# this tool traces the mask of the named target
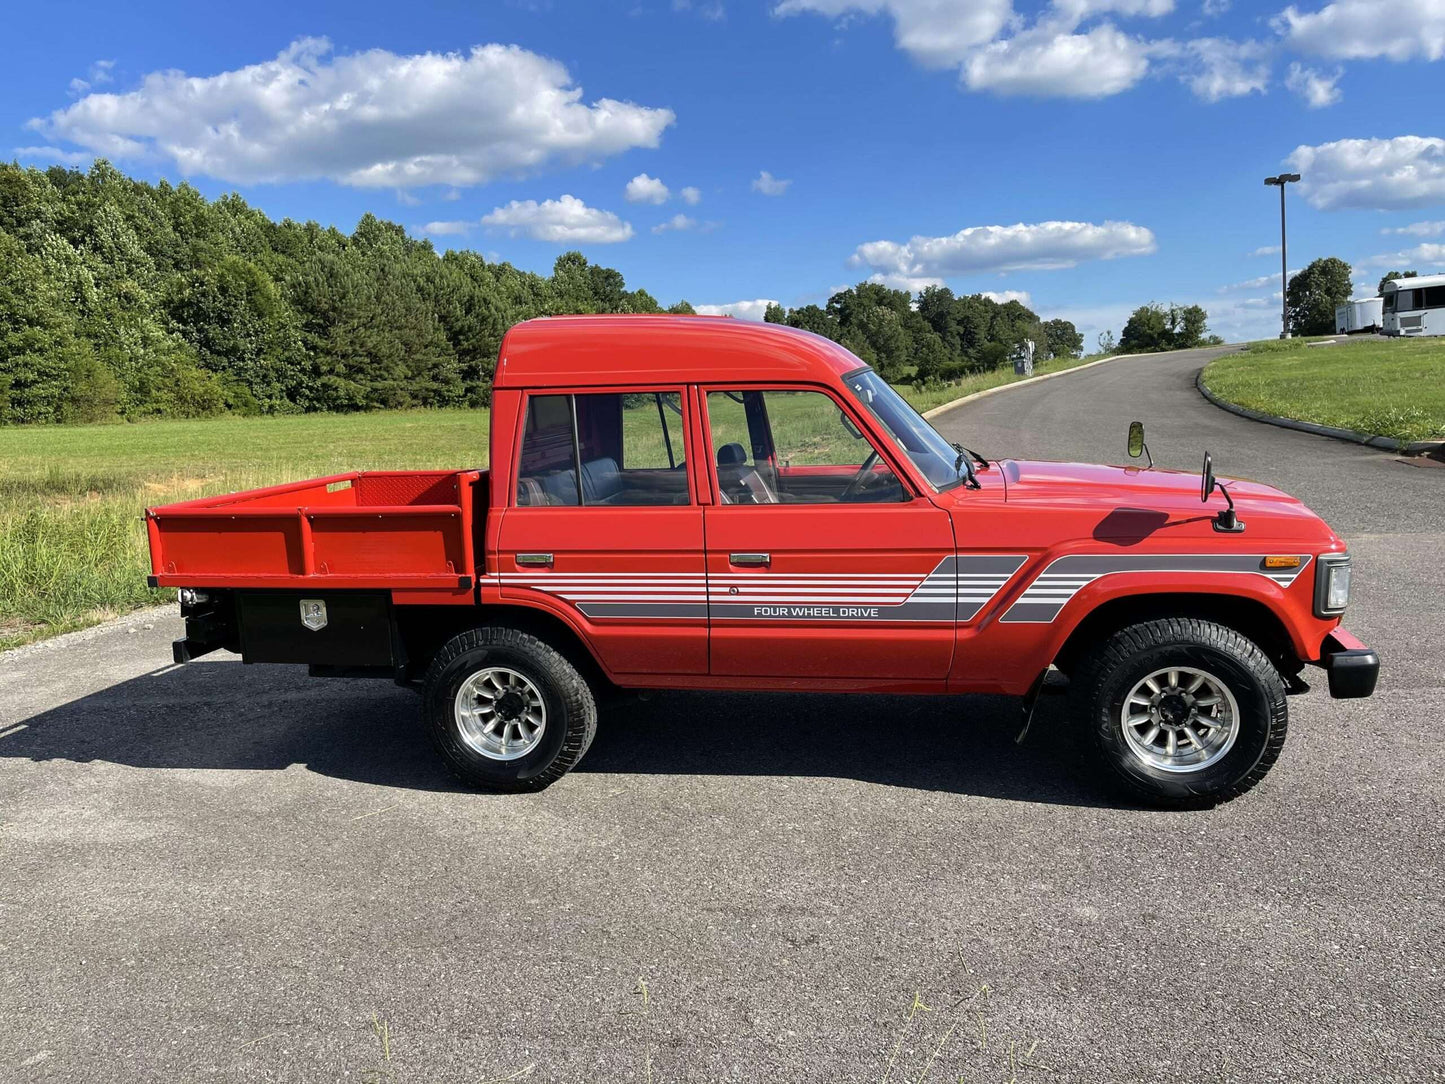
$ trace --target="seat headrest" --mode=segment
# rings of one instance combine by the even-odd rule
[[[741,444],[735,442],[722,445],[717,452],[717,463],[719,467],[729,467],[741,465],[747,463],[747,453]]]

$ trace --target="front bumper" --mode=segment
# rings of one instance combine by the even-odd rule
[[[1378,678],[1380,664],[1378,654],[1342,628],[1337,628],[1324,639],[1319,663],[1327,672],[1331,698],[1339,699],[1368,697],[1373,694]]]

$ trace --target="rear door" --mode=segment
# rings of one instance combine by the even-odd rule
[[[516,490],[500,527],[499,566],[502,596],[553,611],[584,631],[606,666],[616,674],[706,674],[708,637],[702,513],[686,463],[687,409],[682,387],[643,387],[596,392],[528,394],[523,405]]]
[[[715,502],[705,508],[712,675],[737,676],[944,681],[954,650],[957,588],[953,529],[949,515],[907,486],[885,447],[871,439],[850,406],[823,389],[781,386],[704,388]]]

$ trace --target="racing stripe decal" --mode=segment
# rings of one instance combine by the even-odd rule
[[[1264,555],[1075,555],[1058,558],[1040,573],[1000,620],[1007,623],[1048,623],[1054,620],[1068,602],[1087,585],[1104,576],[1127,573],[1182,572],[1259,575],[1284,588],[1291,586],[1312,560],[1309,555],[1299,555],[1299,565],[1291,569],[1266,569]]]
[[[802,574],[608,573],[551,573],[532,570],[503,573],[493,582],[545,592],[567,602],[592,619],[658,618],[787,621],[884,621],[967,622],[974,617],[1027,561],[1024,555],[969,555],[945,557],[930,574]]]

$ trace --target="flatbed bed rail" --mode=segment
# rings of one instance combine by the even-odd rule
[[[475,495],[483,470],[351,472],[146,509],[146,521],[152,559],[153,586],[235,588],[295,588],[470,589],[475,582],[473,544]]]

